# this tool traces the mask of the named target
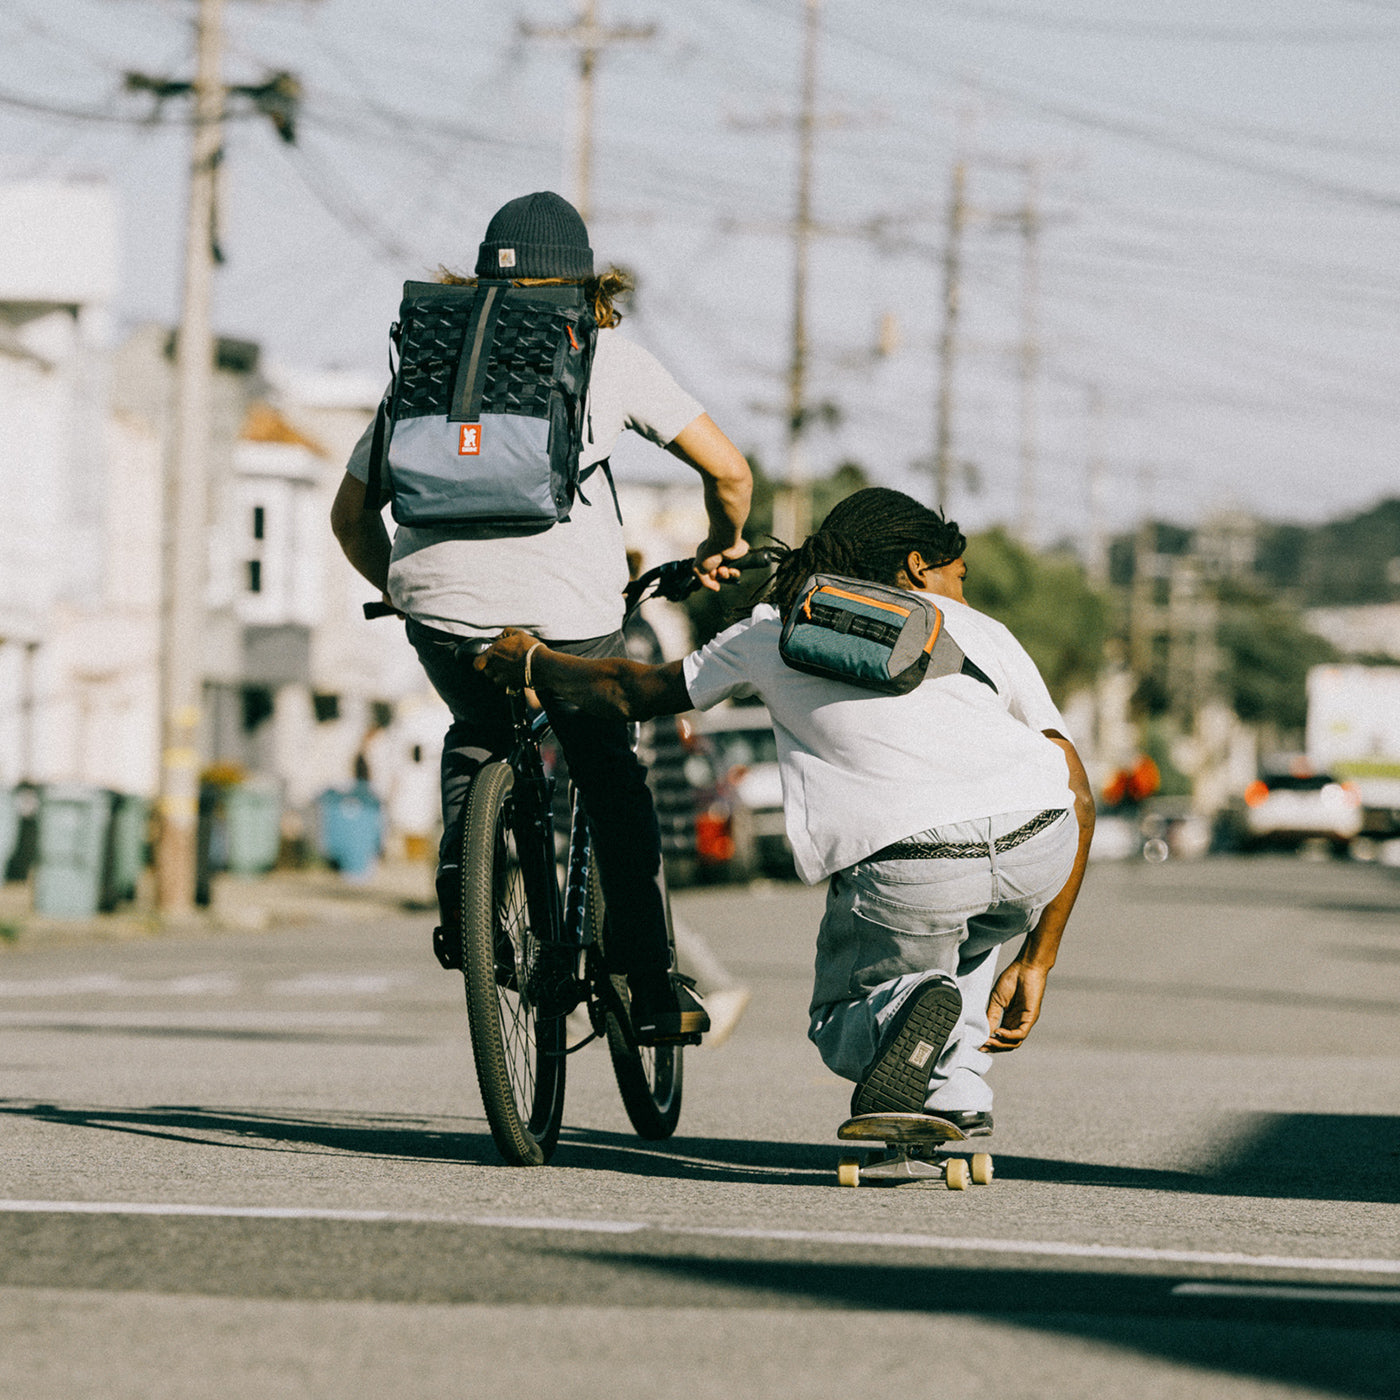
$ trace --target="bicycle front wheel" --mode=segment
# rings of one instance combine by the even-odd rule
[[[625,1015],[628,1002],[625,978],[615,976],[612,981],[614,995],[606,1016],[606,1038],[616,1081],[627,1116],[638,1136],[654,1141],[672,1136],[678,1124],[681,1110],[683,1075],[683,1048],[679,1045],[645,1047],[637,1045]],[[596,939],[600,977],[608,976],[602,965],[605,907],[596,863],[589,876],[587,914]],[[672,957],[674,961],[674,940],[672,936]]]
[[[539,956],[539,938],[531,923],[518,847],[512,821],[513,771],[507,763],[497,762],[483,766],[472,783],[465,809],[462,862],[463,918],[463,961],[470,1032],[477,1077],[492,1138],[508,1163],[535,1166],[547,1162],[555,1147],[562,1121],[565,1081],[565,1025],[563,1016],[540,1017],[530,999],[530,974]]]

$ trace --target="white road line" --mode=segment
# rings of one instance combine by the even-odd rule
[[[415,973],[365,974],[335,973],[308,973],[271,983],[267,989],[270,994],[282,996],[334,996],[385,995],[423,980]]]
[[[1194,1296],[1303,1301],[1356,1302],[1374,1304],[1400,1305],[1400,1290],[1305,1287],[1290,1285],[1262,1285],[1195,1283],[1181,1283],[1172,1289],[1173,1296]]]
[[[371,1223],[434,1224],[571,1233],[654,1234],[680,1237],[864,1247],[919,1249],[986,1255],[1008,1254],[1049,1257],[1355,1273],[1400,1275],[1400,1259],[1370,1258],[1324,1258],[1077,1244],[1062,1242],[931,1236],[884,1232],[878,1233],[673,1226],[634,1221],[493,1216],[465,1216],[411,1211],[204,1205],[195,1204],[0,1200],[0,1213],[36,1213],[320,1220]]]
[[[96,973],[60,978],[0,980],[0,998],[62,998],[85,995],[97,995],[131,997],[146,996],[229,996],[238,993],[241,985],[239,977],[230,973],[217,972],[158,979],[135,979],[116,974]]]
[[[386,1020],[383,1013],[371,1011],[299,1011],[239,1012],[227,1010],[192,1011],[161,1009],[141,1012],[75,1010],[67,1007],[55,1007],[49,1010],[19,1011],[0,1011],[0,1026],[80,1026],[89,1028],[152,1027],[157,1029],[272,1030],[316,1028],[360,1028],[380,1025]]]

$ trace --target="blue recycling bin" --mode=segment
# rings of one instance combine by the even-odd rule
[[[367,782],[359,782],[347,790],[327,790],[317,798],[321,855],[345,874],[354,877],[369,874],[377,859],[382,845],[382,816],[380,803]]]
[[[81,918],[95,916],[102,905],[105,891],[113,794],[103,789],[74,785],[51,785],[42,789],[38,818],[38,843],[34,891],[34,910],[41,915],[58,918]]]

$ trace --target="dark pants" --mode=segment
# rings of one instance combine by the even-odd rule
[[[664,883],[659,830],[645,769],[632,750],[630,726],[622,721],[592,716],[543,693],[541,697],[587,811],[608,913],[608,963],[627,973],[662,972],[669,966]],[[440,865],[458,865],[465,803],[470,783],[483,762],[508,753],[512,735],[508,700],[502,691],[454,655],[462,639],[409,620],[406,631],[432,684],[453,714],[442,754],[441,787],[444,830],[439,855]],[[626,655],[621,632],[577,642],[550,642],[553,649],[590,658]]]

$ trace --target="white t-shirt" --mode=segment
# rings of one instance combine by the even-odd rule
[[[1052,729],[1067,736],[1062,719],[1033,661],[1003,625],[963,603],[936,595],[948,632],[998,689],[964,674],[928,680],[904,695],[885,695],[793,670],[779,656],[782,616],[767,604],[683,660],[684,681],[694,706],[704,710],[729,697],[760,696],[774,718],[786,823],[799,875],[810,884],[865,858],[887,844],[940,825],[1011,813],[1073,807],[1065,755],[1040,731]]]
[[[622,528],[606,477],[600,468],[584,482],[567,521],[530,533],[501,534],[499,527],[445,530],[399,526],[395,533],[389,575],[389,595],[395,606],[420,623],[454,634],[490,636],[507,626],[518,626],[552,642],[605,636],[621,626],[627,570]],[[680,387],[651,354],[612,328],[599,331],[585,417],[585,443],[580,468],[607,459],[624,429],[631,429],[663,447],[704,412],[700,404]],[[353,449],[346,471],[361,481],[368,481],[372,423]]]

